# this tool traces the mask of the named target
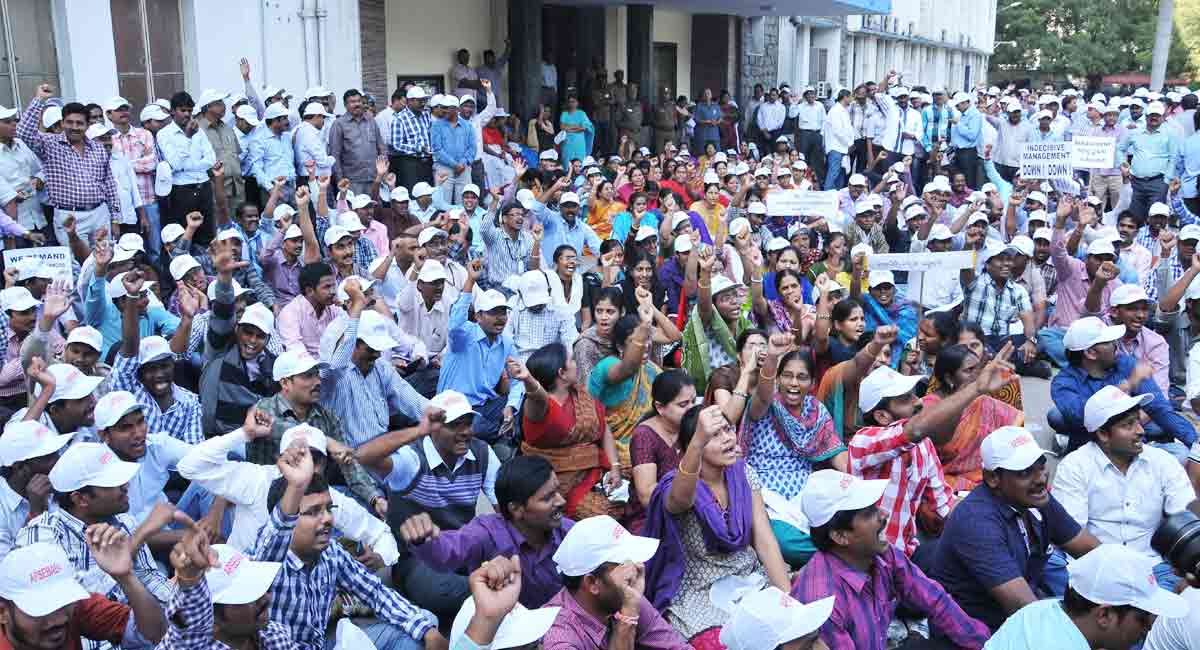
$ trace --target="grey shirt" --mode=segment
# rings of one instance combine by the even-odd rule
[[[377,156],[387,156],[387,150],[376,123],[364,112],[358,119],[348,112],[338,117],[334,122],[329,134],[328,153],[335,159],[334,170],[338,176],[358,182],[369,182],[375,178],[375,163]]]

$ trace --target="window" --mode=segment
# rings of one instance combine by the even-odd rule
[[[766,17],[760,16],[748,18],[748,26],[746,44],[746,54],[760,56],[765,54],[766,30]]]
[[[810,48],[808,82],[814,85],[828,80],[827,74],[828,62],[828,48]]]
[[[184,90],[184,80],[181,38],[181,21],[178,0],[110,0],[117,65],[119,92],[136,109],[157,98],[168,98],[177,91]]]
[[[50,2],[43,0],[0,0],[0,105],[20,107],[33,96],[38,86],[44,83],[52,84],[57,90],[60,86]]]

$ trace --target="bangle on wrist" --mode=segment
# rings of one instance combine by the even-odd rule
[[[637,616],[626,616],[619,611],[613,614],[613,618],[620,623],[636,627],[639,619]]]
[[[750,398],[750,394],[747,392],[734,390],[736,391],[732,391],[732,395],[743,398],[743,399],[748,401]]]

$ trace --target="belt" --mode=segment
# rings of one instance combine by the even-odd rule
[[[173,188],[178,188],[180,187],[185,188],[189,188],[198,189],[210,183],[210,181],[203,181],[205,182],[198,183],[186,184],[182,183],[173,185]]]
[[[104,202],[98,202],[89,207],[77,206],[54,206],[55,210],[86,212],[97,209]]]
[[[396,157],[403,158],[407,158],[419,160],[432,160],[432,155],[426,156],[421,156],[409,154],[396,154]]]
[[[1161,179],[1164,177],[1164,173],[1146,177],[1139,177],[1135,176],[1134,179],[1142,181],[1152,181]]]
[[[798,129],[802,132],[820,133],[820,129]]]

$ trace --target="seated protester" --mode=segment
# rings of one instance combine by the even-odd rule
[[[448,286],[452,286],[461,291],[469,274],[465,265],[450,257],[450,243],[447,231],[434,227],[424,227],[417,236],[417,245],[425,254],[425,259],[435,260],[441,263],[446,270]],[[466,230],[466,234],[470,234],[471,230]]]
[[[1190,587],[1183,590],[1180,594],[1189,606],[1188,614],[1183,617],[1173,618],[1159,617],[1154,623],[1145,640],[1144,649],[1149,650],[1189,650],[1200,646],[1200,588]]]
[[[1140,363],[1149,363],[1154,369],[1153,379],[1163,395],[1169,395],[1170,382],[1169,378],[1170,356],[1168,343],[1161,335],[1146,325],[1151,313],[1150,299],[1140,285],[1124,284],[1116,288],[1110,296],[1107,315],[1105,319],[1111,325],[1125,325],[1125,335],[1116,341],[1117,351],[1130,356]]]
[[[1014,364],[1019,372],[1032,373],[1049,378],[1050,366],[1037,362],[1037,332],[1031,297],[1025,288],[1013,280],[1011,273],[1013,256],[1020,251],[1010,244],[1006,245],[993,242],[979,250],[977,257],[984,272],[977,276],[973,268],[965,268],[959,273],[964,289],[964,306],[961,322],[979,324],[986,337],[986,347],[994,354],[1008,341],[1012,341],[1015,348]],[[1022,334],[1010,334],[1019,323]]]
[[[461,218],[465,218],[470,230],[477,233],[481,230],[483,221],[487,216],[487,210],[480,203],[481,193],[479,185],[470,182],[461,190],[461,206],[456,206],[461,209]],[[481,239],[477,239],[471,242],[470,250],[468,256],[472,258],[483,256],[486,252]]]
[[[458,289],[448,285],[449,277],[444,265],[436,260],[422,259],[413,262],[409,269],[416,269],[415,281],[405,283],[395,304],[396,317],[401,330],[414,336],[423,342],[430,357],[430,364],[435,368],[440,368],[447,343],[450,312],[459,295]]]
[[[352,239],[353,256],[354,266],[361,268],[369,268],[372,262],[376,259],[377,255],[374,244],[365,236],[366,228],[358,212],[351,210],[344,210],[338,214],[334,220],[334,224],[349,232]],[[359,195],[368,201],[370,199],[364,195]],[[364,206],[363,211],[369,210]],[[358,199],[358,195],[353,198]]]
[[[436,620],[383,583],[332,538],[336,510],[328,486],[322,477],[314,474],[314,463],[307,445],[295,444],[282,451],[276,464],[281,475],[271,486],[267,504],[271,514],[259,534],[256,550],[251,555],[258,561],[284,563],[271,586],[270,619],[287,627],[296,645],[307,650],[317,650],[326,646],[324,631],[328,625],[337,592],[348,593],[371,608],[379,622],[363,629],[377,646],[405,648],[424,647],[431,650],[446,647],[446,641],[438,631]]]
[[[469,266],[469,276],[450,313],[447,348],[443,354],[442,370],[439,376],[438,389],[439,394],[452,388],[466,396],[471,405],[480,415],[473,423],[473,432],[489,444],[501,442],[500,430],[502,422],[508,425],[514,416],[514,410],[506,404],[510,385],[505,373],[506,360],[515,354],[515,347],[511,337],[504,333],[510,310],[507,300],[497,290],[486,290],[476,296],[473,291],[477,282],[483,274],[483,260],[472,260]],[[475,322],[468,320],[468,313],[474,303]]]
[[[282,566],[280,562],[256,562],[249,559],[239,550],[227,544],[209,545],[205,533],[193,526],[186,537],[177,544],[169,559],[175,570],[176,590],[167,610],[173,612],[160,648],[197,648],[246,647],[267,649],[296,647],[286,626],[267,617],[270,601],[269,590]]]
[[[84,307],[84,324],[94,327],[102,332],[104,349],[101,356],[105,360],[112,358],[114,345],[123,337],[123,322],[124,304],[131,303],[135,308],[136,327],[140,336],[172,336],[180,325],[180,319],[160,306],[150,304],[148,298],[149,286],[141,286],[141,272],[137,270],[133,276],[126,276],[125,272],[117,274],[110,280],[106,279],[107,268],[114,255],[112,244],[102,241],[96,243],[95,260],[95,277],[91,280]],[[140,293],[128,294],[124,277],[129,277],[131,287],[136,276]]]
[[[18,548],[47,542],[62,548],[85,588],[123,603],[130,603],[138,594],[126,594],[126,583],[117,583],[99,567],[99,558],[80,542],[90,535],[89,527],[104,525],[131,537],[138,524],[129,513],[128,485],[140,468],[139,464],[121,460],[103,443],[79,442],[67,448],[48,475],[57,507],[29,520],[17,535],[16,544]],[[172,588],[153,560],[149,547],[137,542],[124,550],[127,562],[132,554],[133,572],[137,579],[161,605],[170,599]]]
[[[1188,615],[1188,601],[1180,596],[1160,588],[1155,579],[1154,560],[1119,544],[1103,544],[1069,565],[1069,586],[1063,598],[1042,600],[1027,605],[1011,616],[984,647],[988,650],[1032,650],[1042,648],[1060,648],[1064,650],[1089,650],[1093,648],[1128,650],[1142,646],[1156,619],[1180,619]]]
[[[141,235],[129,233],[121,236],[116,242],[107,238],[97,240],[92,249],[87,249],[90,253],[81,264],[75,262],[72,266],[75,279],[75,290],[81,302],[86,304],[91,296],[92,281],[98,276],[103,276],[104,280],[110,280],[118,274],[134,269],[135,267],[144,268],[146,259],[144,243]],[[100,249],[102,241],[107,243],[103,245],[111,248],[112,256],[109,263],[104,268],[97,268],[98,257],[95,253]],[[167,271],[167,264],[164,260],[155,270]]]
[[[303,234],[298,225],[291,223],[292,216],[288,215],[279,220],[280,226],[262,251],[258,258],[264,280],[275,296],[277,305],[286,305],[300,294],[299,276],[303,263],[301,259],[301,251],[303,244]]]
[[[479,234],[488,252],[485,276],[475,282],[485,289],[497,289],[506,286],[506,280],[513,279],[528,270],[541,269],[541,240],[544,235],[543,225],[536,222],[531,230],[524,227],[526,211],[535,208],[535,202],[531,197],[524,203],[514,201],[499,207],[498,197],[494,196],[487,216],[483,220]]]
[[[1096,437],[1085,427],[1085,402],[1105,386],[1115,385],[1128,394],[1149,394],[1153,398],[1142,407],[1151,419],[1146,424],[1145,440],[1168,451],[1182,462],[1197,436],[1194,427],[1175,411],[1153,380],[1154,369],[1149,363],[1135,361],[1132,356],[1117,352],[1116,342],[1126,334],[1124,325],[1105,326],[1099,318],[1087,317],[1072,323],[1063,339],[1070,365],[1055,376],[1051,385],[1051,396],[1055,407],[1047,415],[1050,426],[1058,432],[1069,436],[1068,451],[1073,451]]]
[[[1070,243],[1064,229],[1068,218],[1072,213],[1074,202],[1067,197],[1059,202],[1051,246],[1051,259],[1057,274],[1056,306],[1045,327],[1038,332],[1039,348],[1050,357],[1059,368],[1066,368],[1069,362],[1061,343],[1067,329],[1084,316],[1101,315],[1107,311],[1113,291],[1119,286],[1116,251],[1110,239],[1097,239],[1087,246],[1085,260],[1080,260],[1070,256],[1067,249]],[[1081,238],[1085,223],[1095,219],[1095,210],[1090,205],[1079,206],[1076,218],[1076,229],[1069,235],[1072,242]]]
[[[272,465],[282,451],[281,442],[286,431],[300,424],[307,424],[323,432],[340,453],[331,453],[350,493],[379,516],[383,516],[387,510],[387,499],[364,467],[348,453],[349,438],[337,416],[319,403],[323,384],[321,372],[327,366],[308,354],[304,349],[288,349],[276,359],[273,368],[273,378],[280,386],[280,391],[259,401],[254,408],[271,418],[270,435],[256,437],[247,441],[244,456],[247,461],[261,465]],[[327,475],[336,478],[335,467],[327,467]]]
[[[625,503],[610,500],[608,495],[622,485],[622,467],[612,433],[607,424],[603,405],[592,397],[580,382],[574,362],[561,343],[551,343],[531,354],[526,364],[515,358],[509,360],[507,370],[510,381],[521,382],[526,399],[521,409],[523,441],[521,447],[522,454],[544,458],[552,464],[566,500],[565,514],[574,520],[601,514],[624,518]]]
[[[236,314],[236,288],[233,272],[235,266],[246,263],[236,261],[228,249],[214,255],[214,264],[217,274],[214,284],[214,296],[206,325],[204,352],[205,361],[199,384],[204,430],[210,436],[227,433],[237,428],[244,419],[247,411],[260,400],[275,394],[280,389],[273,378],[273,367],[278,354],[267,348],[275,330],[273,313],[261,303],[244,307],[240,316]]]
[[[562,589],[562,581],[553,558],[574,522],[563,514],[565,503],[558,480],[549,462],[538,456],[518,456],[500,467],[496,477],[495,489],[498,513],[477,515],[460,528],[445,530],[436,524],[429,513],[414,514],[401,524],[396,534],[407,544],[413,556],[435,571],[443,573],[473,571],[490,562],[489,558],[519,556],[522,579],[519,600],[526,608],[541,607]]]
[[[669,313],[675,315],[682,311],[689,312],[696,299],[696,287],[691,278],[695,276],[698,257],[693,254],[693,240],[691,236],[682,235],[675,238],[670,250],[671,254],[664,261],[658,270],[659,283],[663,286],[666,292],[666,306]],[[687,220],[687,214],[677,213],[683,220]]]
[[[562,244],[571,245],[580,256],[584,253],[585,248],[598,253],[601,244],[601,240],[586,221],[586,216],[581,215],[579,195],[574,192],[563,191],[570,183],[570,176],[563,175],[527,208],[535,222],[543,227],[540,260],[551,260],[555,249]],[[549,206],[557,201],[557,210]]]
[[[73,434],[57,435],[38,421],[23,421],[9,424],[0,438],[0,555],[7,555],[14,547],[19,530],[31,519],[39,516],[48,510],[50,503],[50,484],[47,476],[58,459],[60,451],[71,441]]]
[[[52,348],[51,341],[58,340],[51,334],[55,329],[55,324],[71,312],[70,296],[63,285],[51,285],[43,294],[44,302],[36,326],[22,342],[20,349],[21,362],[27,373],[33,357],[38,357],[51,364],[60,362],[73,365],[86,375],[94,375],[105,379],[96,390],[96,395],[101,396],[107,392],[111,367],[99,360],[103,346],[103,337],[96,328],[80,325],[72,329],[61,347]]]
[[[814,396],[823,403],[833,420],[835,431],[841,440],[847,440],[859,429],[862,422],[862,414],[859,409],[859,391],[861,380],[880,367],[890,367],[892,346],[898,329],[890,326],[881,326],[872,333],[864,333],[859,336],[856,353],[849,360],[836,364],[824,373],[816,390]]]
[[[654,331],[653,323],[655,310],[647,301],[639,307],[637,315],[629,314],[621,317],[612,328],[611,340],[615,347],[614,354],[601,359],[593,368],[587,378],[587,392],[603,404],[608,428],[612,434],[621,467],[631,467],[629,447],[635,426],[652,412],[651,384],[662,370],[647,358],[647,351],[653,341]],[[597,308],[597,329],[601,325],[609,294],[602,292]]]
[[[342,422],[349,433],[351,446],[357,447],[389,431],[389,423],[395,414],[414,422],[418,422],[428,403],[398,372],[392,364],[392,350],[401,344],[389,333],[389,322],[375,310],[366,308],[368,297],[357,279],[352,278],[343,283],[350,299],[348,305],[348,322],[329,359],[329,368],[324,373],[322,403]]]
[[[1024,235],[1018,235],[1012,239],[1011,244],[1017,250],[1013,254],[1010,275],[1014,282],[1025,288],[1031,299],[1034,311],[1035,324],[1041,327],[1048,319],[1047,305],[1047,295],[1043,275],[1031,262],[1034,258],[1036,246],[1032,239]]]
[[[660,546],[657,539],[632,535],[611,517],[597,516],[579,522],[566,534],[553,558],[562,577],[563,587],[545,606],[561,608],[553,624],[542,638],[542,649],[547,650],[605,650],[609,648],[653,648],[663,650],[685,650],[692,647],[671,626],[643,594],[646,585],[644,564],[654,556]]]
[[[37,369],[31,365],[29,373],[36,378],[45,373],[48,377],[41,377],[33,388],[34,403],[30,408],[17,411],[9,420],[10,424],[28,419],[38,421],[56,434],[80,433],[82,440],[95,441],[94,410],[96,402],[95,393],[105,379],[85,375],[72,365],[57,363],[46,368],[44,372],[33,372]],[[47,399],[44,394],[47,390],[51,393]]]
[[[181,476],[215,496],[228,502],[234,508],[231,527],[226,537],[230,545],[245,552],[252,550],[259,530],[266,522],[270,513],[266,506],[270,484],[280,476],[276,466],[230,459],[245,456],[247,444],[271,434],[273,422],[264,412],[252,408],[246,415],[243,426],[226,434],[212,437],[193,447],[177,464]],[[365,550],[357,559],[372,568],[394,564],[399,556],[394,536],[388,526],[349,495],[333,489],[330,494],[338,512],[338,519],[335,526],[344,538],[364,544]],[[281,439],[281,449],[286,449],[299,440],[305,440],[311,449],[315,473],[325,476],[329,455],[343,453],[347,448],[327,438],[323,432],[307,424],[299,424],[285,430]]]
[[[829,619],[835,604],[835,597],[831,596],[808,604],[802,604],[783,591],[769,585],[760,591],[754,591],[745,595],[733,606],[729,622],[722,629],[719,641],[728,650],[757,650],[763,648],[782,648],[788,650],[827,650],[819,635],[819,628]]]
[[[57,287],[58,291],[69,294],[72,289],[69,281],[59,280],[58,273],[54,268],[30,256],[9,267],[15,269],[15,286],[25,287],[36,300],[44,301],[52,287]],[[80,320],[72,304],[56,321],[58,333],[65,335],[79,325]],[[43,309],[43,305],[37,305],[36,314],[40,319]],[[73,272],[77,273],[78,263],[72,260]],[[0,324],[8,316],[0,315]]]
[[[928,378],[930,386],[934,385],[934,367],[940,350],[956,343],[959,330],[957,316],[951,312],[941,311],[930,311],[918,323],[917,336],[909,342],[905,350],[906,357],[901,362],[899,368],[902,374],[919,374]]]
[[[801,602],[814,602],[830,596],[836,597],[832,614],[821,627],[820,638],[830,649],[883,650],[889,646],[888,626],[901,606],[928,618],[930,627],[942,633],[955,647],[979,650],[988,638],[988,629],[984,624],[968,615],[938,583],[932,580],[900,550],[886,541],[887,516],[876,504],[888,488],[886,480],[865,480],[830,469],[814,472],[800,497],[802,512],[810,523],[812,539],[817,551],[795,578],[789,594]],[[920,646],[920,642],[903,644],[899,647]]]
[[[1185,470],[1170,453],[1143,443],[1144,430],[1140,422],[1141,407],[1153,399],[1150,395],[1130,396],[1112,385],[1101,388],[1085,403],[1085,426],[1094,438],[1061,460],[1055,471],[1053,492],[1065,510],[1103,544],[1120,544],[1159,562],[1153,572],[1164,589],[1173,590],[1179,580],[1168,562],[1149,546],[1151,538],[1165,517],[1183,511],[1196,496]],[[1059,550],[1050,563],[1065,564],[1066,557]]]
[[[518,597],[524,583],[521,567],[509,557],[498,556],[487,561],[467,577],[472,593],[454,619],[450,643],[452,648],[476,650],[486,648],[498,650],[523,647],[534,644],[546,634],[561,608],[553,607],[531,610],[519,604]]]
[[[207,277],[213,277],[216,273],[212,257],[218,250],[218,242],[231,241],[236,243],[232,248],[235,260],[248,262],[245,266],[238,267],[234,272],[234,278],[242,285],[254,291],[258,300],[269,307],[273,307],[276,301],[274,293],[264,280],[260,272],[247,260],[242,257],[245,243],[239,230],[230,226],[220,230],[204,250],[192,243],[193,238],[203,226],[203,216],[198,212],[188,213],[185,233],[171,251],[172,263],[171,267],[172,277],[176,276],[175,269],[184,267],[175,267],[174,260],[184,256],[190,256],[199,264],[203,274]],[[202,291],[205,287],[195,286]],[[177,283],[181,279],[176,277]]]
[[[747,329],[738,336],[736,349],[738,356],[736,363],[713,369],[706,387],[704,402],[721,406],[727,420],[740,423],[744,412],[749,405],[749,398],[743,398],[742,394],[749,395],[758,381],[758,374],[760,363],[765,362],[765,357],[769,334],[763,329]],[[792,340],[793,333],[784,333]],[[790,270],[783,274],[792,274]]]
[[[696,382],[698,392],[703,390],[713,369],[735,363],[737,359],[736,339],[744,330],[753,328],[753,324],[742,309],[745,285],[731,280],[725,275],[712,273],[717,259],[711,249],[706,248],[697,253],[699,272],[697,286],[699,298],[684,329],[682,364]],[[761,263],[756,264],[748,258],[745,266],[750,282],[751,305],[761,301],[762,281],[760,270]]]
[[[208,336],[209,328],[213,310],[210,309],[193,317],[191,331],[189,335],[186,352],[181,355],[177,355],[177,359],[192,359],[197,360],[197,365],[202,365],[205,342]],[[240,320],[249,306],[257,303],[252,291],[241,286],[236,281],[232,281],[234,307],[233,316],[234,321]],[[276,356],[282,353],[284,349],[281,338],[275,327],[265,342],[265,349]],[[217,296],[216,291],[217,281],[209,282],[207,293],[209,306],[215,303]]]
[[[946,521],[940,538],[925,562],[929,575],[940,582],[968,614],[979,619],[994,631],[1016,611],[1039,598],[1044,572],[1053,545],[1063,548],[1072,556],[1079,557],[1099,544],[1092,534],[1081,528],[1047,489],[1049,479],[1045,454],[1028,430],[1018,427],[1002,427],[986,437],[981,447],[984,481],[956,506]]]
[[[645,517],[645,509],[649,504],[655,488],[662,477],[676,469],[687,441],[680,439],[681,423],[686,412],[696,404],[697,398],[694,382],[687,373],[679,369],[667,369],[657,376],[652,383],[652,410],[633,430],[629,447],[632,470],[631,500],[626,515],[632,530],[640,533]]]
[[[4,622],[0,635],[0,643],[15,650],[43,647],[77,650],[116,647],[149,647],[161,640],[168,626],[161,606],[130,571],[131,540],[107,524],[96,524],[80,535],[79,542],[95,558],[95,572],[116,583],[128,596],[128,605],[116,602],[84,586],[63,549],[51,543],[38,543],[6,554],[0,561],[0,609]]]
[[[176,286],[183,285],[201,293],[206,293],[209,284],[212,280],[205,272],[198,261],[190,255],[185,254],[174,258],[171,262],[169,270],[172,277],[175,281]],[[167,302],[168,310],[177,316],[179,315],[179,291],[174,291]],[[199,312],[207,311],[207,305],[202,303]],[[214,244],[219,240],[214,239]]]
[[[572,350],[572,355],[579,371],[581,380],[586,381],[594,368],[603,358],[616,354],[612,341],[612,335],[614,326],[624,313],[624,297],[620,288],[610,286],[596,288],[591,300],[591,311],[593,315],[592,325],[581,332]]]
[[[27,379],[20,354],[23,343],[36,328],[38,320],[36,310],[42,304],[25,287],[10,287],[0,291],[0,309],[5,313],[7,322],[3,334],[8,343],[0,368],[0,410],[9,414],[28,405]],[[52,357],[60,355],[65,344],[64,340],[54,329],[52,319],[50,331],[46,334],[48,351]]]
[[[139,403],[146,407],[146,422],[149,429],[158,433],[164,433],[185,443],[194,444],[205,439],[201,421],[201,404],[195,394],[175,384],[175,354],[183,348],[190,330],[192,317],[200,302],[192,289],[180,285],[182,321],[171,342],[159,336],[149,336],[142,341],[137,321],[138,303],[127,299],[123,306],[123,328],[121,345],[113,365],[112,389],[132,393]],[[145,294],[140,271],[131,271],[120,278],[123,290],[129,295]]]
[[[688,443],[677,470],[663,477],[650,500],[644,531],[648,537],[662,540],[663,550],[647,564],[646,581],[648,598],[674,628],[696,647],[711,647],[730,616],[712,603],[709,593],[715,582],[729,576],[749,577],[764,576],[769,583],[784,590],[788,587],[788,571],[769,523],[757,474],[740,459],[736,433],[717,406],[693,406],[681,423],[680,436]]]
[[[299,273],[299,285],[301,293],[279,311],[276,326],[284,349],[291,349],[298,346],[302,347],[312,356],[319,356],[321,334],[327,326],[344,313],[343,309],[334,303],[336,283],[334,270],[323,261],[305,262]]]
[[[915,304],[897,295],[897,287],[892,271],[873,271],[868,274],[864,272],[865,258],[856,257],[854,263],[855,272],[851,284],[850,291],[851,297],[860,299],[865,317],[865,331],[873,331],[881,326],[894,326],[899,330],[892,351],[893,363],[897,365],[902,356],[902,351],[907,342],[916,336],[919,317]],[[863,295],[861,289],[864,279],[868,288],[867,294]]]
[[[862,304],[859,300],[847,297],[848,287],[844,291],[842,286],[826,278],[819,280],[821,288],[816,304],[816,320],[811,335],[811,345],[817,371],[816,379],[823,378],[825,371],[838,364],[853,359],[859,349],[858,342],[864,336],[866,324],[865,314]],[[890,359],[891,351],[889,347],[888,354]]]
[[[846,227],[847,246],[852,248],[861,243],[866,243],[876,254],[889,252],[889,247],[885,235],[883,225],[879,223],[877,217],[876,206],[871,197],[864,197],[855,204],[854,211],[854,218]]]
[[[417,253],[420,249],[417,245],[417,236],[409,233],[402,233],[389,243],[390,249],[383,255],[377,256],[368,266],[369,274],[368,278],[378,283],[380,297],[390,309],[395,311],[400,293],[411,284],[420,270],[412,270],[417,261]],[[420,261],[424,262],[426,256],[422,255]]]
[[[1192,264],[1200,236],[1199,232],[1187,241],[1178,241],[1178,251],[1171,253],[1176,244],[1175,240],[1164,243],[1160,257],[1163,263],[1158,264],[1146,289],[1152,301],[1157,300],[1155,320],[1163,325],[1159,329],[1168,343],[1170,358],[1170,379],[1172,387],[1185,388],[1186,398],[1191,402],[1197,394],[1196,386],[1188,381],[1189,360],[1196,342],[1200,341],[1200,282],[1194,281],[1200,274],[1200,264]],[[1193,234],[1200,227],[1189,229]]]
[[[382,479],[388,494],[387,519],[394,531],[399,531],[406,520],[420,513],[428,513],[438,529],[451,530],[463,527],[474,517],[480,496],[495,506],[495,483],[500,461],[487,443],[473,434],[473,420],[478,416],[464,395],[448,389],[430,400],[416,432],[405,430],[386,433],[358,447],[355,457]],[[464,576],[449,572],[438,572],[411,556],[405,556],[394,568],[394,581],[421,606],[439,615],[454,613],[468,593]]]

